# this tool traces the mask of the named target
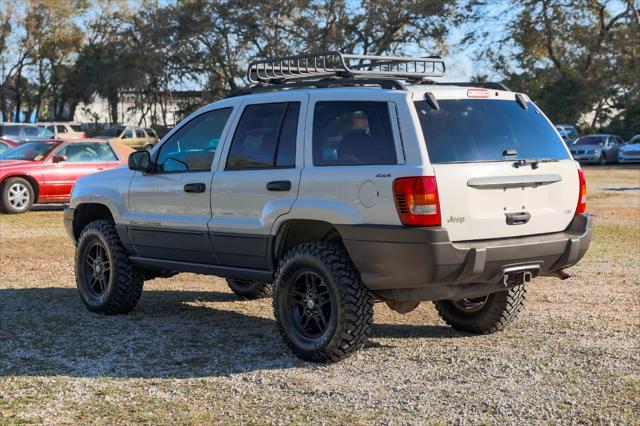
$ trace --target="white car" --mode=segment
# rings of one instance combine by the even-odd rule
[[[636,163],[640,162],[640,135],[636,135],[625,144],[619,148],[618,157],[618,163]]]
[[[38,126],[42,127],[48,130],[54,134],[56,139],[86,139],[87,136],[80,123],[62,122],[48,122],[46,123],[38,123]]]
[[[525,94],[515,93],[496,83],[435,83],[430,79],[444,75],[444,63],[441,58],[366,56],[333,52],[254,61],[249,66],[248,79],[258,84],[195,111],[166,135],[151,152],[141,150],[130,155],[129,166],[78,179],[63,221],[76,246],[76,274],[79,293],[88,310],[103,314],[129,313],[140,300],[144,280],[184,272],[224,276],[235,293],[249,299],[273,295],[274,317],[285,343],[302,359],[321,362],[339,361],[363,347],[372,330],[374,301],[383,301],[400,313],[410,312],[422,301],[433,301],[441,317],[455,329],[480,334],[498,332],[514,320],[522,308],[528,282],[541,275],[567,278],[564,268],[576,264],[584,255],[591,241],[591,217],[585,214],[586,185],[582,171],[547,118]]]

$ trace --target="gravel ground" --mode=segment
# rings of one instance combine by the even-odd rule
[[[27,423],[304,423],[446,423],[465,424],[582,423],[639,424],[640,403],[640,167],[588,167],[589,211],[596,216],[595,239],[584,261],[569,271],[574,277],[564,282],[547,278],[536,279],[529,287],[527,306],[517,322],[501,333],[479,337],[453,331],[442,323],[428,302],[405,317],[380,304],[376,306],[374,334],[366,347],[348,360],[332,365],[311,365],[292,356],[278,337],[269,301],[237,301],[221,279],[186,274],[145,283],[145,292],[136,310],[128,316],[104,317],[86,312],[75,290],[72,264],[73,248],[61,225],[62,213],[48,208],[18,216],[0,216],[0,424]]]

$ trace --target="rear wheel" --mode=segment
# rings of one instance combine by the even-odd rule
[[[15,214],[27,212],[32,206],[34,202],[35,194],[34,190],[30,182],[23,178],[16,177],[7,179],[2,186],[2,210],[7,213],[11,214]]]
[[[489,334],[503,330],[506,326],[514,321],[524,305],[526,291],[524,283],[503,291],[480,297],[455,300],[443,300],[434,302],[436,309],[443,320],[455,330],[478,334]]]
[[[263,282],[226,279],[227,283],[231,290],[238,296],[248,299],[257,299],[269,297],[272,295],[272,289],[271,284]]]
[[[332,243],[305,243],[290,250],[280,262],[276,276],[273,301],[274,313],[279,330],[289,348],[302,359],[317,362],[334,362],[348,357],[364,345],[370,334],[373,321],[373,296],[361,281],[358,273],[342,246]]]
[[[126,250],[122,245],[112,222],[108,220],[98,220],[89,223],[83,230],[77,243],[75,265],[76,283],[82,300],[86,307],[92,312],[110,315],[128,313],[136,306],[141,296],[144,282],[142,272],[131,264]]]

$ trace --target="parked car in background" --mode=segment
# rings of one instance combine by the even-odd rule
[[[5,123],[0,125],[0,137],[18,143],[22,143],[32,141],[46,141],[54,138],[54,134],[51,132],[41,127],[32,124],[16,123]]]
[[[569,146],[573,141],[577,139],[579,135],[578,132],[574,126],[566,124],[561,124],[555,126],[564,141]]]
[[[81,124],[77,123],[63,122],[53,122],[49,123],[38,123],[38,126],[42,127],[53,133],[56,139],[86,139],[87,135],[82,128]]]
[[[1,138],[0,139],[0,155],[9,150],[14,148],[19,145],[17,143],[7,139]]]
[[[624,145],[620,147],[618,154],[618,163],[631,163],[640,162],[640,135],[636,135]]]
[[[150,128],[144,128],[145,131],[147,135],[156,139],[157,140],[159,140],[160,139],[157,134],[156,131]]]
[[[0,156],[0,210],[6,213],[23,213],[29,210],[34,203],[63,203],[68,201],[74,183],[79,177],[127,164],[128,154],[134,150],[116,146],[108,141],[90,139],[79,141],[62,141],[54,140],[30,142],[24,143]]]
[[[594,134],[579,137],[570,147],[570,151],[574,159],[579,162],[601,164],[616,163],[618,158],[618,150],[623,144],[622,138],[616,135],[604,134]]]
[[[149,150],[158,142],[158,138],[156,137],[155,132],[152,134],[148,134],[143,128],[135,126],[114,126],[104,131],[100,137],[110,140],[116,140],[134,149],[140,150],[144,149]]]

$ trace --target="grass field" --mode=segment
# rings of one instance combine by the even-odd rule
[[[569,271],[574,277],[564,282],[549,278],[537,279],[530,285],[526,309],[515,324],[502,333],[483,337],[454,332],[441,322],[429,302],[403,317],[381,304],[376,305],[374,334],[365,348],[344,362],[324,366],[302,362],[289,353],[277,333],[269,300],[237,301],[221,279],[187,274],[145,283],[145,292],[136,310],[131,315],[108,317],[91,314],[83,306],[74,286],[73,245],[64,232],[60,210],[43,209],[23,215],[0,215],[0,424],[27,423],[301,423],[305,422],[348,423],[622,423],[637,424],[640,411],[640,167],[595,167],[586,169],[589,191],[588,209],[595,217],[594,241],[584,260]]]

